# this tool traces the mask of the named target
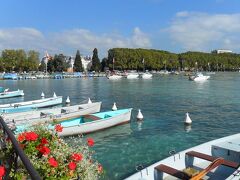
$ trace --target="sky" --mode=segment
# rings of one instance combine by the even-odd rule
[[[70,55],[75,56],[77,49],[83,55],[92,55],[93,48],[97,48],[100,57],[107,57],[108,50],[111,48],[137,48],[156,49],[179,53],[189,51],[193,51],[210,52],[215,49],[229,49],[240,54],[240,0],[84,0],[1,0],[0,11],[0,51],[7,49],[16,49],[35,50],[42,54],[46,51],[52,55],[62,53],[66,55]]]

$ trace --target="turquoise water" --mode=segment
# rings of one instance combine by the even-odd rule
[[[111,109],[114,101],[118,108],[133,108],[131,123],[113,128],[100,132],[88,135],[95,139],[95,145],[93,149],[96,151],[95,156],[103,165],[106,172],[105,179],[122,179],[135,172],[135,166],[140,163],[146,166],[155,162],[168,156],[168,152],[173,149],[179,151],[210,140],[239,132],[240,120],[240,73],[218,73],[212,75],[209,81],[202,83],[198,83],[188,80],[188,76],[154,76],[152,80],[129,80],[125,79],[116,81],[111,81],[105,78],[46,80],[1,81],[0,86],[14,90],[17,89],[23,89],[25,94],[24,98],[17,98],[6,100],[0,100],[0,103],[6,103],[26,100],[39,99],[42,91],[44,92],[46,97],[52,96],[54,90],[57,95],[63,95],[65,100],[69,95],[72,104],[87,102],[88,96],[94,101],[102,101],[102,111],[106,111]],[[193,122],[191,128],[186,129],[183,124],[186,112],[188,111]],[[135,119],[139,107],[144,115],[144,121],[138,124]]]

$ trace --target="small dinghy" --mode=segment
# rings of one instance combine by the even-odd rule
[[[23,90],[12,91],[8,91],[8,89],[5,89],[4,91],[0,93],[0,99],[6,98],[10,98],[15,97],[24,96],[24,94]]]
[[[4,113],[8,113],[19,112],[28,111],[35,108],[49,107],[52,106],[57,105],[62,103],[62,96],[57,96],[59,97],[54,97],[42,99],[30,101],[20,102],[8,104],[4,104],[0,105],[0,112]]]

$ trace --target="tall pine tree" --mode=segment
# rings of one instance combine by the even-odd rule
[[[81,58],[79,50],[77,50],[77,51],[74,63],[74,71],[77,72],[83,72],[84,70],[82,64]]]
[[[101,69],[101,64],[98,56],[98,52],[97,48],[94,48],[93,53],[92,62],[91,71],[99,72]]]

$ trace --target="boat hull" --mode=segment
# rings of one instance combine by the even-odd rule
[[[122,78],[122,76],[118,75],[113,75],[106,77],[110,80],[117,80]]]
[[[144,73],[144,75],[143,73],[141,77],[144,79],[151,79],[152,78],[152,74],[148,73]]]
[[[22,124],[31,124],[31,125],[48,122],[56,122],[78,117],[84,115],[99,112],[101,108],[101,102],[95,102],[97,103],[92,103],[76,105],[67,107],[59,107],[50,109],[24,112],[19,113],[7,114],[2,118],[7,122],[11,122],[14,121],[17,125]]]
[[[60,137],[61,136],[68,136],[80,134],[86,134],[98,131],[105,129],[122,124],[128,123],[130,121],[131,115],[131,110],[133,109],[129,109],[128,111],[122,114],[117,115],[109,118],[96,120],[93,121],[80,124],[77,126],[68,127],[64,127],[62,132],[58,133]]]
[[[0,93],[0,99],[7,98],[15,97],[24,96],[24,94],[23,90],[19,90],[17,91],[9,91]]]
[[[125,77],[127,77],[127,79],[138,79],[139,75],[140,74],[129,74]]]
[[[42,99],[38,100],[22,102],[14,103],[10,104],[6,104],[0,105],[0,112],[5,113],[10,113],[17,112],[28,111],[34,108],[50,107],[51,106],[57,105],[62,103],[62,96],[58,96],[60,97],[55,97]]]

